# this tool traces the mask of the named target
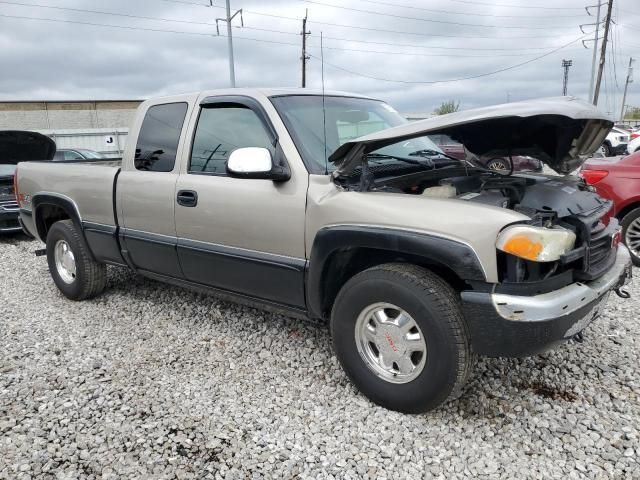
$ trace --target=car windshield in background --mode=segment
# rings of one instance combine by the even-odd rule
[[[283,120],[295,143],[307,167],[311,173],[321,174],[336,169],[334,165],[327,159],[340,145],[368,134],[407,123],[409,122],[391,107],[383,102],[375,100],[349,97],[331,96],[324,97],[324,119],[323,115],[323,97],[316,95],[294,95],[270,98]],[[443,153],[428,137],[424,136],[390,145],[370,153],[377,163],[405,165],[425,157],[432,159],[445,158]],[[322,126],[326,124],[326,136]]]
[[[85,158],[90,159],[105,159],[104,155],[101,154],[97,152],[90,150],[78,150]]]
[[[16,167],[16,165],[12,164],[1,164],[0,162],[0,177],[6,176],[10,176],[14,174]]]

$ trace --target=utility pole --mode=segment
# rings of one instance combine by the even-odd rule
[[[601,8],[604,3],[598,2],[597,7],[596,5],[597,10],[595,27],[594,38],[591,72],[590,82],[589,89],[589,99],[593,99],[593,92],[596,67],[596,63],[598,43],[598,39],[601,14]],[[585,7],[588,14],[591,15],[589,11],[589,7]]]
[[[627,91],[629,83],[633,83],[633,69],[632,65],[634,61],[634,59],[630,57],[628,69],[623,96],[622,103],[620,118],[621,122],[624,122],[624,118],[625,106]]]
[[[562,62],[562,66],[564,70],[563,85],[563,91],[562,95],[565,96],[567,95],[567,89],[568,77],[569,69],[572,65],[572,60],[564,60],[563,58]]]
[[[597,106],[600,89],[604,67],[605,66],[606,48],[608,37],[611,19],[613,0],[608,1],[607,13],[605,22],[604,35],[602,41],[602,45],[599,63],[597,78],[594,91],[593,101],[593,105]]]
[[[302,21],[302,33],[301,31],[302,39],[302,54],[301,58],[302,64],[302,88],[306,88],[306,64],[310,57],[306,53],[306,41],[307,37],[311,32],[306,31],[306,25],[308,13],[308,9],[305,9],[305,16]]]
[[[218,23],[219,21],[226,22],[227,26],[228,59],[229,63],[229,67],[230,83],[231,87],[235,87],[235,76],[234,59],[232,35],[232,20],[240,13],[241,23],[243,27],[242,9],[237,10],[233,15],[231,15],[230,0],[226,0],[226,18],[216,18],[216,24],[217,34],[220,35]]]

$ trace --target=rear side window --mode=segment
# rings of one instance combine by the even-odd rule
[[[145,171],[168,172],[173,170],[175,163],[180,136],[187,110],[187,103],[172,103],[152,106],[147,111],[140,130],[136,147],[134,164],[136,169]]]
[[[262,121],[254,111],[247,107],[237,104],[223,104],[204,108],[201,111],[196,129],[189,167],[189,173],[203,173],[226,174],[226,163],[232,150],[244,147],[261,147],[273,150],[271,137]]]

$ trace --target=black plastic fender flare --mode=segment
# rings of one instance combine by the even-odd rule
[[[306,280],[306,299],[309,315],[313,318],[324,318],[323,306],[326,290],[326,282],[325,275],[333,254],[337,251],[347,249],[370,248],[395,253],[421,257],[430,262],[445,266],[452,271],[462,280],[486,282],[486,275],[475,251],[467,244],[443,237],[429,234],[382,227],[353,225],[341,225],[322,228],[316,234],[310,254]]]
[[[48,193],[34,195],[32,199],[32,213],[34,222],[39,238],[44,242],[46,242],[46,233],[44,229],[44,225],[41,220],[38,213],[39,207],[46,205],[56,206],[62,209],[82,232],[82,221],[78,209],[71,199],[59,195]]]

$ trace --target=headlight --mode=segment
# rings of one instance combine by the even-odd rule
[[[498,237],[496,247],[500,250],[518,257],[533,261],[542,262],[556,261],[564,254],[574,248],[576,237],[572,231],[560,227],[550,228],[535,227],[531,226],[518,225],[509,227],[502,231]]]

